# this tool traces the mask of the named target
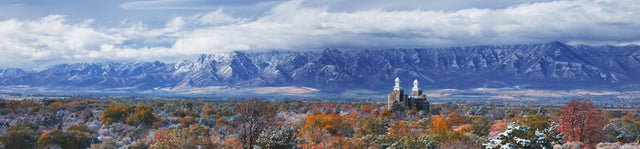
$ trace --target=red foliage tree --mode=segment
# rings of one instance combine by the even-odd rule
[[[603,119],[597,111],[593,110],[593,103],[589,100],[574,99],[573,101],[569,102],[565,106],[560,109],[558,130],[564,133],[565,138],[564,142],[575,141],[579,141],[588,144],[592,145],[601,141],[603,141],[604,132],[602,130],[604,123]]]

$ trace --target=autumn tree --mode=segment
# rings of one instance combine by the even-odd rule
[[[41,135],[38,140],[37,143],[40,148],[56,146],[67,149],[73,149],[88,148],[91,144],[99,142],[96,137],[95,132],[92,132],[89,128],[84,125],[72,125],[64,131],[57,129],[52,130]]]
[[[141,125],[147,126],[151,126],[157,119],[155,115],[153,115],[153,108],[150,106],[139,106],[135,108],[135,113],[131,114],[126,120],[126,124],[134,126]]]
[[[37,142],[39,148],[43,148],[47,147],[56,146],[63,148],[65,148],[66,142],[66,137],[63,131],[58,129],[54,129],[41,135],[39,138]]]
[[[196,123],[196,119],[195,118],[191,116],[189,116],[182,118],[178,118],[180,122],[180,124],[184,126],[188,126],[194,123]]]
[[[111,106],[104,110],[102,114],[102,119],[105,124],[109,125],[116,122],[121,122],[125,121],[128,115],[132,108],[115,106]]]
[[[446,119],[441,116],[437,115],[431,122],[430,128],[429,126],[431,132],[440,133],[447,131],[450,129],[451,129]]]
[[[154,135],[155,140],[152,141],[149,148],[154,149],[167,149],[172,148],[170,149],[181,148],[216,148],[215,144],[212,143],[210,139],[208,139],[208,133],[208,129],[196,126],[192,126],[192,127],[180,129],[174,129],[158,130]],[[201,132],[207,132],[206,134]]]
[[[65,131],[65,133],[67,136],[67,143],[72,142],[80,148],[86,148],[88,147],[92,144],[98,142],[96,132],[93,131],[83,124],[78,124],[80,125],[72,125],[68,127]],[[70,146],[72,145],[68,145],[66,146]]]
[[[9,149],[27,149],[36,148],[36,142],[40,133],[36,131],[38,129],[38,125],[31,123],[27,121],[22,121],[10,126],[2,136],[0,136],[0,141],[4,143],[4,148]]]
[[[507,126],[507,124],[504,120],[500,120],[493,124],[489,130],[489,137],[492,138],[497,136],[497,135],[505,130],[506,130]]]
[[[305,118],[305,123],[301,130],[303,137],[307,141],[311,143],[318,143],[323,141],[327,138],[331,136],[350,136],[352,133],[352,125],[348,119],[344,116],[339,115],[335,113],[331,113],[327,114],[315,113],[317,114],[310,115]]]
[[[574,99],[573,101],[569,102],[565,106],[560,109],[559,118],[559,123],[558,130],[564,133],[565,139],[566,142],[573,141],[586,142],[584,143],[593,145],[603,140],[604,133],[602,129],[603,127],[603,119],[597,111],[593,110],[593,103],[589,100]]]
[[[389,124],[389,131],[388,129],[389,134],[393,137],[407,136],[413,134],[410,134],[410,129],[406,122],[404,121],[399,120],[397,121],[391,121]]]
[[[458,112],[453,112],[448,115],[447,120],[449,124],[449,125],[454,126],[460,126],[466,123],[468,123],[469,118],[463,114],[457,113]]]
[[[259,137],[260,133],[271,125],[273,120],[276,115],[276,110],[275,106],[271,103],[267,101],[263,101],[255,99],[248,99],[250,100],[241,101],[236,105],[238,116],[236,120],[237,124],[237,133],[245,149],[252,148],[254,147],[256,139]]]
[[[527,134],[530,138],[531,137],[535,136],[535,131],[538,130],[542,130],[550,126],[551,122],[549,117],[545,115],[535,114],[531,115],[527,115],[521,118],[515,120],[516,124],[524,126],[528,126],[530,129],[527,130]]]
[[[374,135],[381,135],[387,132],[387,122],[381,118],[371,117],[366,117],[356,121],[356,125],[355,136],[361,137],[359,136]]]
[[[202,114],[209,117],[218,118],[225,116],[229,116],[232,115],[230,110],[226,109],[212,108],[204,107],[203,110],[205,112]]]
[[[441,116],[437,116],[432,119],[430,126],[429,124],[429,129],[432,134],[434,134],[435,140],[440,141],[458,139],[460,139],[465,135],[461,133],[452,129],[447,119]]]
[[[71,125],[64,131],[57,129],[52,130],[41,135],[38,139],[38,147],[43,148],[47,147],[58,146],[62,148],[68,148],[72,149],[79,148],[86,148],[90,146],[94,143],[98,142],[95,132],[91,131],[87,126],[83,125]]]

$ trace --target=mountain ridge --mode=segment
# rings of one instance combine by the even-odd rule
[[[0,69],[0,86],[21,85],[52,88],[61,87],[79,87],[95,89],[126,88],[133,90],[150,90],[157,88],[223,86],[242,87],[289,86],[311,87],[327,91],[340,91],[350,89],[382,90],[391,88],[394,77],[400,77],[403,86],[409,87],[413,79],[419,79],[422,88],[430,89],[447,88],[492,88],[517,87],[555,89],[637,89],[640,85],[640,46],[589,46],[583,45],[573,46],[558,42],[549,43],[493,46],[479,46],[439,48],[389,49],[367,50],[347,50],[327,49],[320,51],[287,51],[243,52],[237,51],[226,54],[203,55],[193,60],[185,60],[177,63],[149,62],[119,63],[112,62],[102,63],[83,63],[55,65],[44,70],[29,72],[16,68]]]

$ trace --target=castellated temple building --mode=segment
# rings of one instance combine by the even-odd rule
[[[391,109],[391,106],[395,103],[399,103],[399,104],[404,106],[409,110],[413,109],[427,111],[429,110],[429,103],[425,94],[424,96],[418,86],[418,79],[414,80],[413,85],[413,87],[409,95],[404,94],[404,90],[400,87],[400,79],[396,77],[395,81],[395,85],[392,91],[392,93],[388,95],[388,102],[387,109]]]

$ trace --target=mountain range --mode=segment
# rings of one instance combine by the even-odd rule
[[[250,87],[278,87],[291,86],[315,88],[324,91],[340,91],[352,89],[360,89],[380,91],[392,89],[394,78],[399,77],[405,90],[411,88],[414,79],[420,80],[420,88],[429,89],[453,88],[457,89],[480,88],[532,88],[555,89],[593,89],[622,90],[637,89],[640,85],[640,46],[635,45],[623,46],[603,46],[569,45],[559,42],[548,43],[494,46],[480,46],[440,48],[389,49],[365,50],[347,50],[329,49],[313,51],[297,51],[235,52],[222,54],[202,55],[196,59],[182,61],[177,63],[151,62],[119,63],[112,62],[102,63],[81,63],[56,65],[40,71],[27,71],[16,68],[0,69],[0,86],[23,86],[49,88],[87,88],[99,90],[116,88],[135,91],[151,90],[160,88],[224,86],[237,88]]]

